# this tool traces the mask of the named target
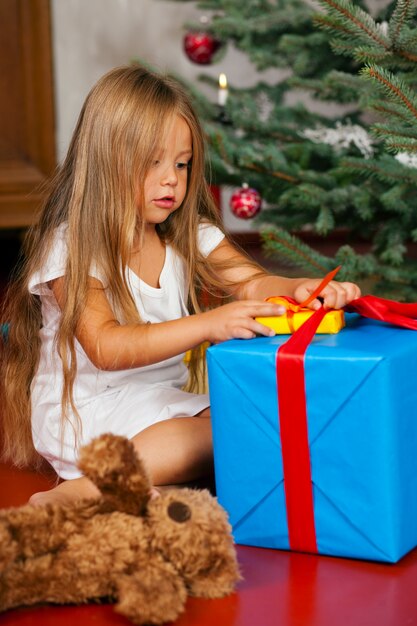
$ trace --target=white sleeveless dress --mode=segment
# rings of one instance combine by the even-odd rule
[[[63,434],[61,430],[61,397],[63,381],[61,361],[57,353],[54,342],[59,323],[61,311],[47,282],[64,275],[67,255],[66,225],[62,225],[58,230],[51,251],[43,267],[30,278],[29,291],[41,297],[43,326],[40,332],[41,344],[40,362],[31,386],[33,440],[37,451],[50,463],[61,478],[72,479],[81,475],[76,466],[78,448],[104,432],[112,432],[130,438],[154,423],[176,417],[195,415],[210,405],[208,394],[191,394],[182,390],[188,375],[182,354],[150,366],[125,370],[105,371],[97,369],[88,358],[80,344],[76,341],[77,363],[78,367],[74,387],[74,400],[81,419],[81,429],[76,437],[76,429],[67,424]],[[136,306],[142,319],[154,323],[180,318],[189,314],[186,306],[188,293],[183,262],[171,247],[167,245],[165,262],[159,280],[160,288],[154,288],[145,283],[132,271],[128,268],[128,278]],[[199,236],[199,248],[206,257],[220,243],[224,235],[217,227],[205,223],[200,225]],[[92,269],[91,275],[101,280],[98,270]],[[71,424],[77,425],[76,416],[70,413]]]

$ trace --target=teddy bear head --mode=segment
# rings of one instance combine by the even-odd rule
[[[166,559],[173,563],[184,581],[190,595],[206,597],[219,597],[232,592],[239,577],[238,569],[231,530],[226,513],[211,494],[206,490],[198,490],[183,488],[164,491],[160,497],[150,500],[147,508],[146,519],[150,529],[150,545],[152,549],[159,552]]]
[[[125,438],[109,434],[105,434],[94,440],[82,450],[78,466],[100,489],[103,501],[116,510],[143,517],[149,533],[149,547],[175,566],[178,572],[184,580],[191,595],[210,597],[219,597],[231,592],[240,578],[230,525],[225,511],[209,491],[184,488],[165,489],[158,497],[150,498],[151,484],[145,467],[135,451],[132,443]]]

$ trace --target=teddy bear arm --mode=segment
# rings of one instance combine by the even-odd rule
[[[185,584],[171,564],[158,558],[154,560],[150,556],[150,561],[144,569],[118,578],[117,585],[118,601],[114,609],[136,624],[161,624],[174,621],[183,610],[187,596]]]
[[[50,590],[52,582],[56,576],[54,569],[53,556],[48,554],[38,557],[20,560],[12,564],[3,571],[0,576],[0,612],[13,608],[21,606],[28,606],[47,601],[50,595]]]
[[[64,543],[74,524],[66,519],[65,511],[58,507],[35,507],[31,505],[26,505],[22,507],[7,509],[0,512],[0,532],[2,551],[0,558],[0,568],[10,561],[11,549],[13,545],[13,560],[20,558],[31,558],[56,550]]]

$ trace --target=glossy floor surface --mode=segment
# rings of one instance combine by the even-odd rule
[[[417,549],[395,565],[389,565],[237,546],[238,556],[244,579],[233,596],[218,600],[189,599],[184,614],[175,622],[177,626],[417,626]],[[111,605],[89,605],[85,606],[45,606],[10,611],[0,615],[0,626],[71,626],[75,624],[97,626],[128,626],[128,620],[116,614]],[[0,507],[17,506],[25,502],[32,492],[49,487],[49,477],[0,465]]]

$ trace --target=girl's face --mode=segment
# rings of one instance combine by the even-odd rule
[[[140,212],[146,224],[154,225],[164,222],[170,214],[180,207],[186,195],[189,164],[192,156],[192,136],[188,125],[182,117],[176,115],[164,138],[164,145],[160,146],[150,169],[145,179],[144,188],[145,207]]]

